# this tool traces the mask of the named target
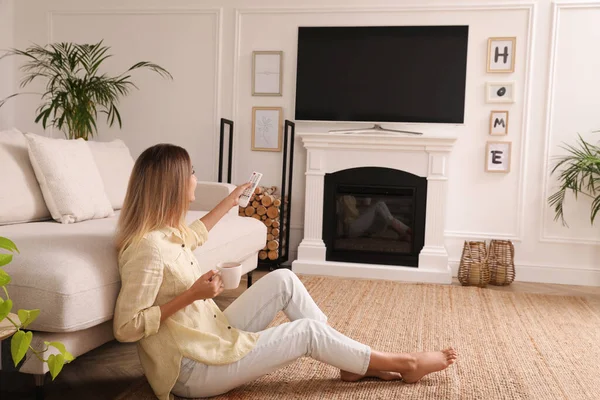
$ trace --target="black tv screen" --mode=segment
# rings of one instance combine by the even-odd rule
[[[468,26],[371,26],[367,27],[299,27],[298,40],[295,120],[326,121],[401,122],[432,123],[464,123],[464,112],[468,34]]]

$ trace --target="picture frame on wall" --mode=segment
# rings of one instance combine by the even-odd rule
[[[515,61],[516,37],[490,37],[488,40],[487,73],[513,73],[515,70]]]
[[[515,103],[515,86],[514,82],[487,82],[485,86],[485,98],[487,103]]]
[[[267,151],[278,152],[282,150],[283,124],[283,109],[280,107],[252,107],[252,142],[251,147],[253,151]]]
[[[252,96],[282,96],[282,81],[283,55],[283,51],[253,51],[252,68]]]
[[[488,141],[486,144],[486,157],[485,164],[486,162],[485,171],[487,172],[506,173],[510,172],[511,158],[512,144],[511,142],[493,141]]]
[[[507,135],[508,133],[509,115],[509,111],[504,110],[502,111],[494,110],[496,111],[491,111],[490,116],[490,124],[489,135]]]

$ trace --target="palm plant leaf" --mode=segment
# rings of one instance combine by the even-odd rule
[[[158,65],[150,62],[142,61],[144,62],[139,62],[135,64],[127,70],[127,72],[131,71],[135,69],[144,68],[148,68],[164,77],[167,77],[172,79],[172,75],[166,70]]]
[[[97,134],[97,121],[98,113],[106,114],[107,125],[111,126],[116,122],[122,128],[122,119],[118,107],[119,100],[130,93],[131,89],[138,87],[130,80],[132,71],[145,68],[157,73],[163,77],[172,79],[172,75],[163,67],[147,61],[138,62],[122,73],[112,77],[98,72],[103,63],[112,56],[109,52],[110,48],[101,41],[93,44],[53,43],[46,46],[33,45],[25,50],[14,49],[1,56],[0,59],[9,56],[20,56],[25,58],[25,63],[19,68],[24,73],[19,86],[24,87],[39,79],[45,80],[46,89],[41,95],[42,104],[37,108],[35,121],[44,127],[53,126],[64,131],[66,136],[71,139],[81,137],[87,140]],[[8,100],[22,93],[17,93],[0,100],[0,107]]]
[[[2,107],[6,101],[10,99],[11,98],[15,97],[19,95],[19,93],[14,93],[16,94],[9,95],[9,96],[5,98],[0,100],[0,107]]]
[[[595,219],[598,213],[599,211],[600,213],[600,196],[598,196],[592,201],[591,212],[591,218],[592,224]]]
[[[583,195],[593,198],[592,209],[590,217],[592,225],[600,209],[600,147],[587,142],[578,134],[578,146],[566,145],[561,147],[567,151],[567,155],[561,157],[554,167],[551,172],[553,174],[559,171],[558,179],[560,183],[559,189],[548,198],[549,204],[554,207],[555,215],[555,220],[561,220],[564,226],[568,226],[564,217],[564,202],[568,191],[572,192],[576,199],[579,195]]]

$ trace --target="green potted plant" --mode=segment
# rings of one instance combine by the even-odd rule
[[[62,130],[68,139],[82,138],[87,140],[97,133],[96,121],[100,112],[106,114],[107,122],[111,127],[116,121],[121,128],[123,120],[117,107],[119,99],[129,93],[131,89],[138,87],[130,80],[132,71],[143,68],[149,69],[164,77],[172,78],[171,74],[160,66],[146,61],[138,62],[119,75],[111,76],[99,71],[104,61],[112,56],[108,54],[109,48],[100,42],[93,44],[55,43],[44,46],[33,45],[25,50],[12,49],[3,55],[0,59],[9,56],[24,56],[27,60],[20,68],[24,75],[19,87],[23,88],[38,78],[46,82],[45,92],[41,96],[42,103],[37,110],[35,122],[41,122],[44,128],[51,126]],[[16,93],[0,101],[0,107],[9,99],[23,93]]]
[[[564,203],[567,192],[572,192],[576,198],[580,195],[586,196],[592,199],[590,218],[592,225],[600,210],[600,146],[587,142],[578,134],[577,146],[565,144],[562,148],[568,151],[566,155],[559,157],[558,161],[552,170],[552,174],[557,173],[560,186],[559,189],[548,198],[549,204],[554,207],[555,215],[555,220],[560,219],[564,226],[568,226],[565,220],[564,213]]]
[[[0,251],[0,283],[4,296],[0,295],[0,323],[6,320],[9,324],[2,324],[4,328],[0,330],[0,340],[5,340],[11,337],[11,354],[15,367],[19,368],[19,363],[23,360],[27,352],[30,351],[41,361],[47,364],[53,380],[55,379],[62,369],[65,363],[72,361],[75,358],[68,352],[63,344],[59,342],[44,342],[46,348],[39,350],[34,349],[31,345],[33,332],[23,330],[38,317],[40,313],[40,309],[28,310],[19,309],[16,314],[11,313],[13,305],[8,292],[7,286],[11,281],[11,276],[2,268],[13,260],[13,253],[19,252],[17,246],[10,240],[4,237],[0,237],[0,249],[10,252]],[[42,357],[49,347],[53,347],[60,352],[57,354],[51,354],[46,358]]]

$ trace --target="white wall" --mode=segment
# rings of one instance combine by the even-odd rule
[[[0,0],[0,57],[7,50],[13,47],[13,22],[14,21],[13,6],[14,0]],[[14,62],[13,59],[8,58],[0,61],[0,100],[5,98],[15,92],[16,87],[15,83],[13,67]],[[0,131],[6,129],[12,128],[14,124],[14,106],[11,102],[7,102],[4,106],[0,108]]]
[[[141,89],[123,101],[124,130],[101,128],[100,141],[120,137],[129,144],[135,156],[151,144],[162,141],[177,143],[189,149],[201,179],[216,179],[218,118],[234,118],[236,130],[234,182],[243,182],[253,169],[265,173],[263,184],[280,184],[281,154],[250,151],[251,113],[252,106],[282,106],[286,119],[293,119],[297,26],[302,25],[470,24],[470,31],[465,124],[458,126],[419,125],[426,132],[450,131],[460,137],[451,158],[448,200],[447,247],[456,269],[464,240],[505,238],[516,244],[517,280],[600,285],[600,228],[589,226],[589,203],[582,199],[568,204],[567,215],[570,225],[568,229],[553,221],[553,213],[545,204],[556,183],[547,173],[562,141],[573,141],[578,131],[590,138],[590,130],[599,128],[600,55],[593,51],[600,37],[600,1],[575,5],[540,0],[536,2],[478,1],[463,2],[421,1],[322,0],[318,1],[264,0],[249,2],[240,0],[185,1],[128,1],[22,0],[15,3],[15,45],[22,48],[31,42],[45,43],[51,40],[91,41],[103,38],[116,54],[109,67],[114,72],[138,60],[148,59],[163,65],[176,76],[172,83],[146,72],[134,76]],[[488,136],[489,111],[500,106],[484,103],[485,81],[515,81],[518,101],[506,107],[510,112],[509,135],[503,139],[513,143],[513,160],[510,174],[484,173],[485,142],[497,138]],[[283,96],[271,98],[250,96],[252,50],[284,50]],[[485,74],[488,36],[517,36],[516,71],[512,74]],[[303,218],[305,153],[299,140],[296,145],[291,242],[294,248],[302,237]],[[35,99],[18,99],[15,120],[20,128],[40,132],[40,127],[32,123]],[[297,131],[338,129],[340,125],[297,124]]]

